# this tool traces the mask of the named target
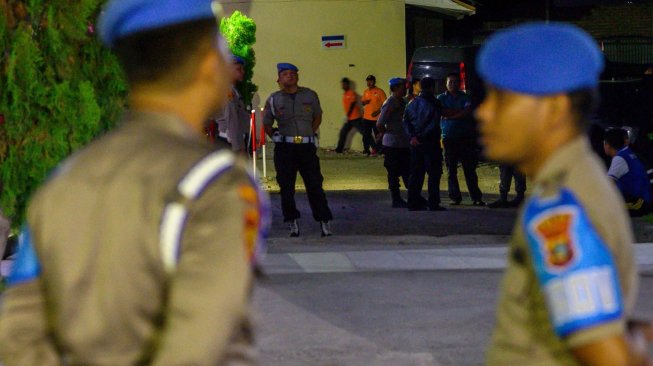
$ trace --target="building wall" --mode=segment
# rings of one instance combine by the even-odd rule
[[[628,36],[653,37],[653,1],[649,1],[645,3],[633,4],[603,5],[593,6],[586,14],[575,19],[561,18],[566,21],[570,21],[585,30],[593,36],[598,39],[609,37]],[[487,21],[483,23],[483,28],[479,30],[479,34],[486,35],[502,28],[527,21],[537,20],[541,21],[544,19],[514,18],[515,19],[504,21]],[[552,15],[552,20],[558,20],[557,16],[562,16],[566,8],[556,8]]]
[[[340,79],[345,76],[356,82],[356,90],[360,95],[366,87],[365,78],[369,73],[376,76],[378,86],[388,91],[387,82],[391,77],[405,76],[405,5],[403,0],[284,0],[255,0],[252,4],[248,15],[257,23],[257,41],[254,47],[257,60],[253,82],[259,86],[260,108],[271,93],[278,90],[276,66],[277,62],[291,62],[299,68],[299,84],[315,90],[319,95],[324,112],[322,126],[320,130],[320,142],[322,147],[335,147],[344,116]],[[346,35],[346,49],[327,50],[322,48],[321,37],[328,35]],[[361,150],[360,136],[354,139],[353,148]]]
[[[617,36],[642,36],[653,37],[653,2],[646,4],[607,5],[594,7],[589,15],[580,20],[575,23],[597,38]]]

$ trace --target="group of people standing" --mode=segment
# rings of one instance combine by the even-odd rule
[[[382,146],[385,157],[384,164],[388,173],[388,183],[392,198],[392,207],[398,208],[405,207],[412,211],[428,210],[435,211],[445,210],[440,203],[439,190],[443,159],[446,164],[448,172],[448,191],[452,206],[461,204],[462,198],[457,176],[458,163],[461,163],[473,206],[484,206],[476,172],[478,157],[475,126],[471,114],[472,109],[469,96],[460,89],[460,75],[453,73],[446,77],[446,92],[435,96],[435,80],[429,77],[423,78],[416,85],[418,93],[406,97],[406,79],[394,78],[389,81],[391,95],[382,104],[378,111],[370,108],[370,116],[378,116],[375,125],[378,131],[376,137]],[[345,91],[343,98],[346,114],[355,109],[355,95],[351,89],[349,80],[345,78],[342,83]],[[341,152],[344,140],[352,127],[357,125],[348,117],[341,131],[337,152]],[[371,92],[375,86],[375,80],[371,74],[368,78],[368,87],[362,100],[367,114]],[[408,190],[408,198],[405,202],[400,194],[400,178]],[[426,174],[428,174],[428,198],[424,198],[421,193]],[[362,131],[365,140],[368,132]]]

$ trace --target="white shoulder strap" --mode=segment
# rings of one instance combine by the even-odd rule
[[[183,176],[177,186],[177,190],[181,197],[175,201],[167,203],[163,211],[160,229],[160,248],[164,266],[167,272],[170,273],[176,268],[179,256],[179,250],[186,220],[188,212],[187,204],[197,199],[208,185],[219,176],[234,166],[235,157],[231,152],[222,150],[211,154],[207,156],[194,165],[185,176]]]
[[[273,117],[276,118],[276,114],[274,104],[274,95],[275,94],[271,95],[269,99],[270,107],[271,112]]]

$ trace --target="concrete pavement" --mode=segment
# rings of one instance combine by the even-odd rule
[[[265,258],[264,269],[267,274],[317,273],[352,272],[396,271],[437,270],[497,270],[505,268],[506,247],[490,247],[486,246],[474,247],[459,247],[453,246],[448,248],[414,249],[360,250],[356,251],[334,251],[271,253]],[[653,243],[635,244],[635,255],[640,272],[653,271]]]

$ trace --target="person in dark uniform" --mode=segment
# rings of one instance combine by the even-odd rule
[[[393,208],[398,208],[407,207],[407,203],[402,198],[400,192],[400,178],[402,179],[405,186],[408,186],[410,171],[410,160],[409,139],[403,128],[403,116],[405,111],[406,105],[404,98],[406,92],[405,79],[401,78],[392,78],[389,82],[391,92],[390,96],[382,105],[380,114],[377,121],[377,127],[382,138],[381,138],[384,154],[384,165],[387,171],[388,186],[391,194]]]
[[[410,175],[408,189],[408,209],[412,211],[430,210],[435,211],[442,211],[446,209],[440,206],[439,186],[442,173],[442,149],[440,145],[440,129],[441,105],[434,95],[435,85],[435,80],[429,77],[420,80],[421,93],[406,106],[403,122],[404,130],[409,139],[411,159],[410,168]],[[428,200],[424,199],[421,195],[425,174],[428,174]]]
[[[100,14],[98,29],[102,42],[116,53],[129,83],[128,109],[118,127],[68,158],[31,198],[22,230],[18,252],[0,307],[0,361],[4,366],[110,365],[255,365],[248,306],[252,284],[251,262],[256,260],[261,236],[261,223],[269,220],[264,195],[243,160],[227,149],[218,150],[203,137],[204,122],[225,104],[230,82],[228,69],[231,56],[218,30],[220,4],[209,0],[110,0]]]
[[[266,133],[275,142],[274,159],[277,181],[280,187],[280,191],[284,221],[289,223],[290,237],[298,237],[300,233],[297,221],[300,217],[300,213],[297,209],[294,196],[297,173],[300,173],[305,184],[309,203],[315,220],[319,222],[322,236],[331,236],[330,222],[333,217],[328,205],[322,185],[323,179],[317,154],[316,139],[316,133],[322,121],[322,111],[317,94],[311,89],[298,86],[298,69],[295,65],[288,63],[279,63],[277,67],[280,90],[271,94],[265,105],[263,122]],[[276,119],[278,130],[272,128]]]

